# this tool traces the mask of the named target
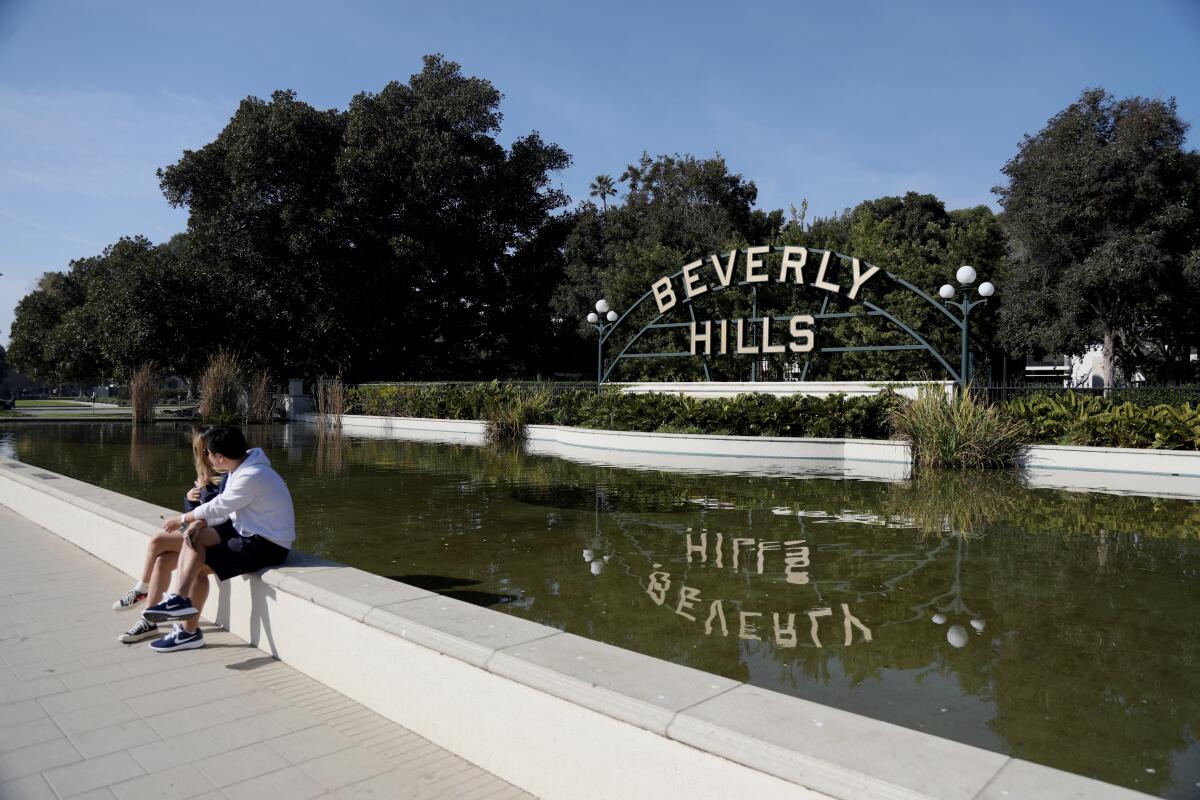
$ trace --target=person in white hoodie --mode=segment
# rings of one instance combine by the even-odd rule
[[[249,449],[241,431],[235,427],[219,426],[204,431],[204,453],[216,470],[227,473],[224,488],[215,498],[180,516],[167,519],[162,527],[169,533],[182,530],[186,545],[182,551],[173,589],[162,602],[145,609],[142,617],[152,623],[182,621],[171,634],[150,643],[150,648],[159,653],[204,647],[203,635],[199,628],[199,615],[207,592],[195,592],[194,587],[214,572],[220,581],[284,563],[295,541],[294,506],[286,485],[260,448]],[[232,531],[228,526],[214,527],[227,520],[232,522]],[[198,595],[199,606],[192,605],[191,595]]]

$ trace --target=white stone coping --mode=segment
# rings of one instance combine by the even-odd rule
[[[552,425],[530,425],[527,430],[526,451],[584,462],[639,469],[664,469],[691,472],[819,477],[847,477],[894,481],[907,478],[911,463],[908,445],[901,441],[827,438],[729,436],[612,431]],[[485,423],[478,421],[356,415],[343,416],[342,431],[351,435],[461,444],[484,444]],[[317,415],[299,415],[292,421],[316,424]]]
[[[609,431],[549,425],[529,425],[527,451],[590,463],[641,469],[810,477],[842,477],[895,481],[907,479],[911,469],[911,456],[906,442],[885,440],[751,437]],[[1027,448],[1023,469],[1031,487],[1200,499],[1200,451],[1034,445]],[[343,431],[354,435],[463,444],[483,444],[485,423],[478,421],[350,415],[343,417]],[[316,415],[299,415],[294,421],[315,424]]]
[[[283,566],[221,584],[211,602],[220,623],[303,672],[511,782],[545,798],[689,797],[953,799],[1019,797],[1135,798],[1142,794],[670,663],[297,553]],[[139,572],[146,538],[171,511],[9,459],[0,459],[0,503],[132,575]]]

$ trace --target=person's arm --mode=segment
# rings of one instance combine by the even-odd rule
[[[260,494],[256,473],[250,473],[244,476],[235,475],[227,479],[225,489],[213,499],[200,505],[183,516],[182,520],[185,525],[195,520],[201,520],[206,523],[219,522],[228,519],[233,512],[245,507],[254,501]]]

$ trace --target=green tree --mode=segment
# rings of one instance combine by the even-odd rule
[[[188,301],[188,307],[201,304],[213,347],[223,346],[242,353],[249,361],[267,366],[275,373],[333,371],[346,363],[355,326],[346,324],[347,285],[341,280],[339,255],[348,247],[338,227],[338,185],[335,163],[345,124],[337,110],[320,111],[297,99],[292,91],[277,91],[269,102],[253,97],[245,99],[216,139],[197,151],[185,151],[178,162],[158,171],[163,194],[173,206],[189,208],[187,240],[169,243],[193,274],[200,276],[207,290]]]
[[[43,274],[32,291],[17,303],[11,328],[9,356],[14,366],[31,377],[48,382],[63,382],[93,377],[104,372],[104,366],[93,359],[83,375],[77,373],[89,360],[71,355],[72,338],[64,332],[71,321],[67,318],[82,307],[85,296],[84,275],[94,266],[96,259],[73,260],[69,273],[51,272]],[[84,340],[74,340],[81,346]]]
[[[985,206],[947,212],[942,201],[933,195],[910,192],[902,197],[890,196],[864,202],[840,215],[816,219],[808,229],[794,221],[783,230],[783,242],[831,250],[868,261],[934,296],[941,284],[954,283],[954,274],[960,265],[975,265],[982,279],[1006,286],[1008,267],[999,219]],[[818,323],[818,345],[855,346],[905,345],[914,343],[910,336],[883,318],[867,315],[865,307],[839,296],[828,296],[809,290],[785,291],[773,286],[768,295],[759,297],[775,313],[792,313],[807,303],[808,310],[848,314],[843,318]],[[814,355],[807,378],[858,380],[908,380],[925,375],[934,378],[946,377],[943,368],[936,360],[920,350],[823,354]],[[861,297],[893,313],[929,341],[957,370],[959,366],[960,330],[927,301],[901,286],[875,281],[865,287]],[[971,312],[971,345],[977,379],[985,380],[992,363],[1002,356],[994,351],[998,308],[1004,299],[1003,291],[985,305]]]
[[[598,175],[594,181],[590,184],[589,190],[589,196],[594,197],[598,197],[601,201],[603,211],[607,211],[607,197],[616,197],[617,193],[612,177],[608,175]]]
[[[1193,300],[1200,288],[1200,155],[1183,147],[1188,124],[1179,118],[1174,99],[1165,101],[1134,97],[1116,100],[1102,89],[1089,89],[1034,136],[1026,136],[1014,157],[1003,167],[1009,183],[993,190],[1001,200],[1015,271],[1006,288],[1002,341],[1013,352],[1056,352],[1077,354],[1100,343],[1127,377],[1140,370],[1155,380],[1179,380],[1195,376],[1189,353],[1200,341],[1200,312]]]
[[[730,171],[723,157],[700,159],[690,155],[664,155],[654,158],[644,153],[637,163],[629,165],[619,179],[629,187],[623,203],[602,211],[589,202],[577,208],[565,247],[565,274],[553,298],[553,310],[585,340],[595,335],[582,320],[598,298],[605,297],[613,308],[624,311],[641,297],[655,278],[676,272],[684,263],[730,247],[771,240],[783,225],[783,211],[764,212],[754,207],[757,196],[756,184]],[[639,361],[637,374],[628,373],[623,377],[703,377],[694,359],[667,361]],[[645,319],[630,319],[625,324],[634,332]],[[652,347],[655,337],[648,337],[645,344]]]
[[[466,377],[506,370],[531,371],[555,345],[548,300],[562,267],[556,252],[566,232],[551,213],[567,203],[567,196],[550,186],[550,175],[570,164],[567,153],[534,132],[515,139],[507,150],[495,139],[500,127],[500,92],[487,80],[462,75],[459,66],[438,56],[428,56],[423,70],[406,84],[392,82],[379,93],[356,95],[347,111],[344,143],[337,160],[344,240],[352,244],[343,261],[347,277],[354,285],[354,316],[365,328],[353,351],[356,374],[372,377]],[[543,332],[543,342],[531,341],[530,331]]]

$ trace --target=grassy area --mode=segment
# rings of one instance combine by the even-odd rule
[[[16,406],[20,408],[57,407],[66,407],[77,408],[83,406],[90,407],[90,401],[65,400],[61,399],[33,400],[29,400],[17,399]]]

